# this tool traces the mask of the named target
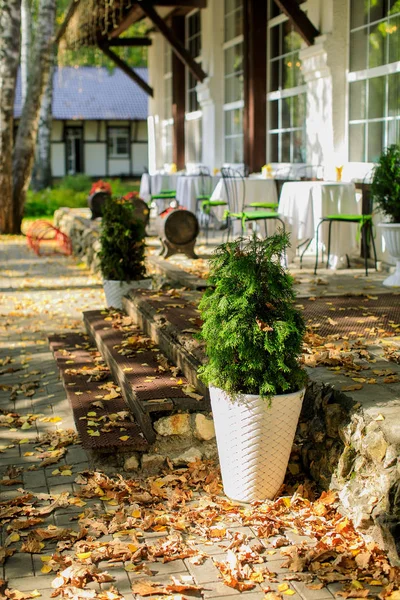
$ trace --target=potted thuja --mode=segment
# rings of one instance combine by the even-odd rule
[[[151,288],[152,280],[146,277],[145,260],[145,224],[134,216],[134,207],[130,201],[123,198],[119,199],[108,198],[105,204],[103,213],[100,239],[101,247],[99,256],[107,307],[122,308],[122,298],[131,288]]]
[[[400,286],[400,145],[394,144],[384,150],[380,157],[377,165],[374,170],[373,178],[371,188],[371,192],[374,208],[378,208],[385,216],[385,221],[378,224],[381,230],[389,253],[396,262],[396,269],[394,273],[384,280],[383,285],[390,287],[396,287]]]
[[[306,375],[298,363],[305,326],[302,316],[294,306],[293,280],[282,266],[282,256],[288,244],[287,234],[280,233],[262,240],[256,238],[240,239],[219,246],[211,257],[209,285],[200,303],[200,309],[203,322],[201,333],[208,361],[200,370],[199,375],[204,382],[209,385],[224,491],[232,499],[245,502],[274,498],[283,482],[303,400]]]

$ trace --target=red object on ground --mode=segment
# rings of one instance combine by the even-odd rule
[[[91,195],[98,191],[102,191],[111,195],[112,193],[112,189],[110,183],[106,182],[102,180],[98,180],[98,181],[93,183],[89,195]]]
[[[42,220],[38,220],[31,224],[26,234],[28,245],[39,256],[42,254],[41,249],[41,245],[46,244],[53,246],[53,252],[46,252],[46,254],[55,254],[61,252],[66,255],[72,255],[72,245],[69,237],[51,224],[50,222]]]

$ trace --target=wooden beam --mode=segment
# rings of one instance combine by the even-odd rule
[[[148,46],[152,45],[152,40],[147,37],[123,37],[119,38],[115,38],[110,41],[104,41],[102,45],[109,47],[129,47],[144,46]]]
[[[244,119],[244,162],[248,167],[250,172],[259,172],[266,161],[266,131],[267,127],[266,114],[267,64],[265,49],[267,45],[267,3],[256,0],[245,0],[244,5],[244,71],[245,79],[244,92],[245,96]]]
[[[129,77],[147,94],[153,98],[154,93],[153,90],[134,70],[129,67],[129,65],[116,54],[106,46],[99,44],[100,48],[107,57],[111,60]]]
[[[320,33],[313,24],[303,10],[299,6],[295,0],[274,0],[277,5],[289,19],[293,25],[295,29],[307,44],[309,46],[313,45],[316,37],[320,35]]]
[[[144,14],[140,7],[136,3],[122,20],[118,26],[108,34],[110,38],[116,38],[120,35],[133,24],[137,22],[143,18]]]
[[[184,169],[185,165],[185,112],[186,90],[186,80],[185,65],[176,54],[172,54],[172,113],[174,122],[173,129],[173,161],[177,166],[178,170]],[[174,35],[181,43],[184,43],[185,35],[185,17],[172,17],[171,24]]]
[[[202,82],[207,76],[201,67],[193,58],[185,47],[184,42],[179,39],[171,28],[167,25],[165,21],[157,12],[149,1],[150,0],[140,0],[139,4],[145,14],[153,23],[170,44],[175,55],[177,55],[186,67],[187,66],[197,81]]]
[[[64,34],[70,21],[74,14],[81,0],[72,0],[67,10],[66,16],[58,29],[54,40],[54,44],[57,45]]]

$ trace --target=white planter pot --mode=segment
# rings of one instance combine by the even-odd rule
[[[380,227],[389,253],[396,261],[396,269],[394,273],[384,280],[383,285],[390,287],[396,287],[400,286],[400,223],[379,223],[377,227]]]
[[[103,286],[106,298],[106,306],[118,309],[122,309],[122,299],[124,295],[126,295],[129,290],[134,289],[151,289],[152,285],[152,281],[151,277],[146,279],[129,282],[114,280],[103,280]]]
[[[305,390],[272,397],[271,402],[254,395],[242,395],[239,400],[232,400],[228,394],[220,389],[211,387],[210,394],[224,491],[229,498],[243,502],[249,502],[274,498],[282,484],[284,479],[302,405]]]

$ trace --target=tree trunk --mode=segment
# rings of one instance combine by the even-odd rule
[[[15,221],[21,223],[26,195],[29,185],[34,161],[41,103],[49,78],[49,74],[53,59],[53,52],[56,0],[40,0],[30,68],[28,83],[27,97],[23,108],[16,141],[13,163],[13,193],[14,215]]]
[[[21,82],[22,106],[23,106],[26,97],[28,82],[29,68],[32,46],[32,23],[31,4],[31,0],[22,0],[21,7]]]
[[[15,226],[13,218],[12,169],[14,110],[15,87],[19,60],[20,40],[21,0],[0,0],[0,233],[13,233],[19,228]]]
[[[32,177],[31,186],[35,191],[43,190],[51,186],[52,181],[51,162],[51,138],[52,116],[53,83],[54,63],[50,69],[49,77],[45,92],[43,96],[42,101],[39,118],[39,124],[35,156],[35,160]]]

